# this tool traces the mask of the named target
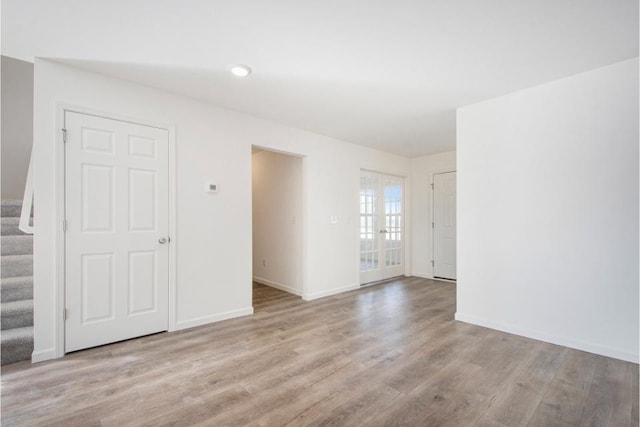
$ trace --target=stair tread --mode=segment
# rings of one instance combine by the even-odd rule
[[[1,278],[0,281],[0,285],[1,287],[10,286],[14,286],[18,285],[23,284],[33,283],[33,276],[18,276],[14,277],[9,277]]]
[[[33,310],[33,302],[32,298],[27,300],[21,300],[8,302],[4,302],[0,303],[2,314],[8,314],[28,310]]]
[[[22,200],[16,199],[2,199],[0,202],[0,206],[21,206],[22,204]]]
[[[1,336],[2,343],[7,341],[10,340],[29,338],[33,337],[33,326],[26,326],[28,327],[23,327],[3,330]]]
[[[19,228],[20,222],[20,217],[0,217],[0,234],[3,238],[9,236],[14,236],[27,235]]]
[[[22,254],[18,255],[3,255],[0,259],[0,261],[5,260],[3,259],[23,260],[27,261],[33,258],[33,254]]]
[[[32,254],[33,250],[33,235],[27,234],[15,234],[13,235],[3,235],[0,239],[0,250],[2,256],[24,254],[22,255]]]
[[[0,302],[4,303],[8,302],[24,300],[33,300],[33,276],[16,276],[14,277],[5,277],[0,279]]]
[[[14,235],[6,235],[2,236],[2,239],[13,240],[29,240],[33,238],[33,235],[31,234],[24,234],[16,235],[18,234]]]

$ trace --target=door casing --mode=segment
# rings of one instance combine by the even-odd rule
[[[54,305],[55,321],[54,353],[56,358],[63,357],[65,353],[65,321],[64,317],[65,301],[65,273],[66,249],[65,232],[63,228],[63,222],[65,218],[65,163],[64,130],[66,112],[72,112],[90,115],[167,130],[169,137],[168,169],[169,181],[169,234],[171,241],[169,248],[169,282],[168,309],[169,317],[168,332],[177,330],[176,307],[176,242],[176,161],[175,126],[138,118],[134,118],[80,106],[76,106],[63,103],[56,103],[56,129],[55,134],[56,148],[55,171],[55,195],[56,207],[54,215],[55,227],[55,297]]]

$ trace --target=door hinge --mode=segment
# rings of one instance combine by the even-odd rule
[[[63,311],[63,319],[66,321],[68,318],[68,310],[65,308]]]
[[[435,264],[435,261],[433,260],[431,260],[431,262],[432,268]]]
[[[62,222],[62,226],[63,232],[66,232],[67,230],[67,221],[65,218]]]
[[[434,187],[434,183],[431,183],[430,185],[433,191]]]
[[[62,133],[63,143],[66,143],[67,141],[67,130],[64,128],[61,129]]]
[[[436,223],[432,222],[432,228],[435,228],[435,224]]]

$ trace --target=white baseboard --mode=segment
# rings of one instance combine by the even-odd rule
[[[36,363],[54,359],[58,358],[58,357],[54,348],[50,348],[45,350],[33,351],[32,354],[32,363]]]
[[[455,319],[459,321],[493,329],[542,341],[575,349],[605,356],[634,363],[640,363],[640,355],[636,353],[631,353],[627,351],[619,349],[565,337],[525,328],[481,318],[471,315],[456,312]]]
[[[356,283],[357,284],[352,284],[345,286],[326,290],[317,292],[305,293],[301,296],[304,300],[309,301],[329,296],[349,291],[355,290],[360,288],[360,285]]]
[[[455,284],[458,282],[455,280],[442,278],[436,277],[432,277],[431,280],[443,282],[448,283]]]
[[[253,276],[253,281],[284,291],[298,296],[302,296],[302,291],[298,289],[282,284],[265,279],[257,276]]]
[[[177,321],[175,330],[180,330],[204,325],[207,324],[244,316],[253,314],[253,307],[247,307],[240,309],[232,310],[216,314],[183,321]]]
[[[424,273],[413,273],[412,276],[414,277],[418,277],[426,279],[438,281],[455,284],[456,280],[447,279],[435,277],[433,275]]]

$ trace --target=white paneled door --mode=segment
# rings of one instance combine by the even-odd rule
[[[433,201],[434,205],[433,210],[434,217],[433,222],[433,273],[434,277],[444,278],[454,280],[456,279],[456,173],[454,172],[434,174],[433,191],[434,196]]]
[[[68,352],[162,331],[168,330],[169,229],[168,204],[168,130],[74,112],[65,112],[66,141],[65,146],[65,304],[66,310],[65,333],[65,350]]]
[[[403,235],[404,231],[403,216],[403,200],[404,178],[366,171],[362,171],[360,179],[360,283],[363,284],[398,276],[404,274],[403,251]]]

